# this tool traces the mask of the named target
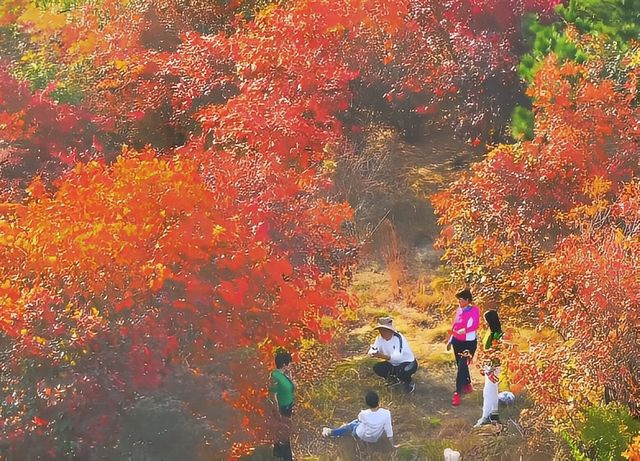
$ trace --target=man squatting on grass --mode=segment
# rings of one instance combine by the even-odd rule
[[[378,323],[374,328],[378,330],[379,334],[374,343],[370,348],[368,352],[369,356],[385,360],[377,363],[373,367],[373,371],[379,376],[386,378],[389,384],[391,385],[401,382],[406,392],[411,394],[415,389],[415,383],[412,382],[412,375],[415,374],[418,368],[418,363],[405,337],[396,330],[390,317],[382,317],[378,319]]]

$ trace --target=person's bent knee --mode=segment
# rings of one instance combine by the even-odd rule
[[[390,373],[391,367],[390,367],[388,362],[380,362],[373,365],[373,370],[378,376],[383,377],[388,377]]]

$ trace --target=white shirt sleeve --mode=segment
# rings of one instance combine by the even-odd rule
[[[370,355],[371,355],[377,352],[381,352],[382,347],[380,343],[381,338],[378,336],[375,341],[370,347],[367,354]]]
[[[392,413],[388,412],[388,417],[385,423],[384,427],[384,431],[386,435],[389,439],[393,437],[393,431],[391,418],[391,414]]]

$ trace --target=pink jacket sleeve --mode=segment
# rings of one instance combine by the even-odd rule
[[[467,333],[473,332],[478,330],[479,326],[479,322],[480,312],[479,308],[477,306],[473,306],[469,313],[469,318],[467,319],[467,323],[465,327]]]
[[[474,339],[478,336],[476,333],[479,327],[480,309],[476,306],[472,306],[470,309],[462,311],[461,315],[453,325],[452,338],[463,341]],[[464,328],[464,334],[457,334],[456,331],[461,329]],[[474,333],[471,338],[469,337],[471,333]]]

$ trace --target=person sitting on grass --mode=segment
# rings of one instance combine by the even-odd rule
[[[415,374],[418,368],[418,363],[405,337],[394,328],[392,319],[389,317],[382,317],[378,319],[378,323],[374,328],[378,330],[379,334],[374,343],[370,348],[368,352],[369,356],[383,359],[384,361],[377,363],[373,366],[373,371],[379,376],[386,378],[390,386],[398,383],[402,383],[406,392],[411,394],[415,389],[415,383],[412,383],[412,375]]]
[[[374,391],[368,391],[364,398],[368,409],[363,410],[358,414],[358,418],[337,428],[322,427],[322,437],[340,437],[351,433],[355,439],[370,443],[374,443],[378,441],[384,431],[392,447],[396,447],[393,442],[393,430],[390,410],[379,407],[379,395]]]

